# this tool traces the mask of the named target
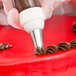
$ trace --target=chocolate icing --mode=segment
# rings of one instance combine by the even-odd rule
[[[42,47],[40,50],[40,48],[36,48],[34,52],[35,55],[42,55],[46,54],[46,48]]]
[[[5,47],[0,44],[0,50],[3,50],[4,48]]]
[[[58,50],[62,50],[65,51],[70,49],[71,48],[70,43],[66,42],[61,42],[56,46],[58,46]]]
[[[73,27],[72,28],[74,33],[76,33],[76,23],[73,23]]]
[[[7,49],[12,47],[13,46],[6,43],[1,43],[0,46],[0,50],[2,50]]]
[[[52,45],[50,46],[48,46],[47,49],[47,53],[56,53],[58,50],[58,46]]]
[[[72,48],[76,48],[76,40],[72,40],[70,43],[71,47]]]
[[[70,49],[71,48],[76,48],[76,40],[72,40],[70,43],[66,42],[60,42],[57,46],[55,45],[47,46],[49,47],[45,48],[43,47],[42,49],[38,48],[34,51],[34,54],[37,55],[43,55],[47,53],[55,53],[59,50],[66,51]]]

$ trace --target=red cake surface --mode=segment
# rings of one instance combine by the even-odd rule
[[[58,51],[57,53],[53,54],[48,54],[41,56],[37,56],[33,54],[34,48],[34,46],[31,39],[30,35],[24,31],[20,30],[18,30],[10,26],[0,26],[0,43],[7,43],[12,45],[13,46],[12,48],[1,51],[0,52],[0,76],[76,76],[76,49],[71,49],[65,52],[63,51]],[[59,42],[64,41],[70,42],[72,40],[76,40],[76,34],[73,33],[72,26],[73,22],[76,22],[76,17],[68,16],[60,16],[56,15],[58,16],[53,16],[52,18],[47,20],[45,24],[45,28],[43,32],[44,40],[44,46],[47,47],[49,45],[57,45]]]

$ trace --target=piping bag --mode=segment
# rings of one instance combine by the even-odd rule
[[[42,8],[39,1],[41,0],[12,0],[13,2],[14,7],[17,8],[20,14],[19,15],[20,23],[25,30],[29,33],[30,33],[32,40],[35,46],[35,48],[40,48],[40,50],[43,46],[43,31],[45,18]],[[71,0],[58,0],[58,2],[53,0],[48,0],[48,3],[47,0],[44,0],[43,3],[45,9],[46,7],[47,12],[49,12],[47,15],[53,11],[53,8],[51,11],[52,6],[56,5],[54,3],[57,3],[57,6],[58,4],[59,3],[59,4],[62,3],[66,3],[64,2],[68,3],[66,2]],[[47,3],[47,5],[44,4]],[[49,6],[50,9],[48,9]],[[52,1],[54,2],[51,2]]]
[[[42,9],[40,5],[39,0],[13,0],[13,4],[15,8],[17,8],[20,14],[19,15],[20,23],[25,30],[29,33],[30,33],[32,40],[34,44],[35,48],[40,48],[40,50],[43,46],[43,35],[44,21],[45,17],[43,13]]]

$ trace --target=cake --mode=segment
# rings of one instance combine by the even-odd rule
[[[59,51],[53,54],[46,54],[41,56],[37,56],[33,54],[33,50],[35,49],[33,43],[32,43],[30,35],[25,32],[26,31],[18,30],[10,26],[0,26],[0,43],[3,43],[4,42],[12,45],[13,46],[12,48],[1,51],[0,52],[0,76],[76,76],[76,49],[73,48],[68,50],[69,51]],[[56,45],[62,41],[69,42],[76,39],[76,36],[72,30],[72,23],[76,21],[76,17],[68,16],[53,16],[52,18],[47,20],[46,23],[45,28],[43,34],[44,32],[44,47],[47,47],[49,45]]]

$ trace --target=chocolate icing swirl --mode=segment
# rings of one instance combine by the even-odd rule
[[[73,23],[73,27],[72,28],[74,33],[76,33],[76,23]]]
[[[48,46],[47,49],[47,53],[56,53],[58,50],[58,46],[52,45],[50,46]]]
[[[40,48],[36,48],[34,52],[35,55],[42,55],[46,54],[46,48],[42,47],[40,50]]]
[[[76,48],[76,40],[72,40],[70,43],[71,47],[72,48]]]
[[[71,48],[70,43],[66,42],[61,42],[56,46],[58,46],[58,50],[62,50],[65,51],[70,49]]]

